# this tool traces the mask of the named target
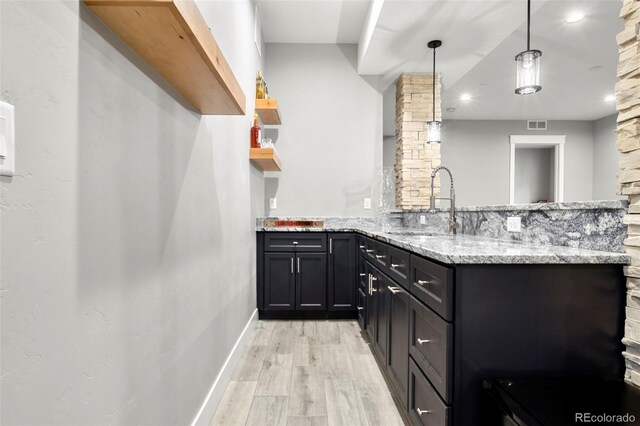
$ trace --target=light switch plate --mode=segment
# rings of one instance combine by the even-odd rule
[[[512,232],[519,233],[522,231],[521,218],[522,217],[508,217],[507,220],[507,231]]]
[[[425,225],[426,223],[426,216],[424,215],[420,215],[420,224]]]
[[[371,209],[371,198],[364,198],[364,209]]]
[[[269,205],[270,209],[276,209],[277,207],[277,199],[275,198],[270,198],[269,201]]]
[[[11,176],[15,175],[15,115],[14,106],[5,102],[0,101],[0,175]]]

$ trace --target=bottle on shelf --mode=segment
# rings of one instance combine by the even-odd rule
[[[258,114],[254,114],[254,121],[253,125],[251,129],[251,137],[250,144],[251,148],[260,148],[261,132],[258,121]]]
[[[256,79],[256,99],[264,99],[265,97],[265,91],[264,87],[265,87],[264,79],[260,70],[259,69]]]

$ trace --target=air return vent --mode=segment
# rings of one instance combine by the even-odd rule
[[[535,130],[542,131],[547,130],[547,120],[528,120],[527,123],[527,130]]]

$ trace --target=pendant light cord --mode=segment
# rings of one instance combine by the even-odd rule
[[[527,0],[527,51],[531,50],[530,49],[530,32],[531,24],[530,26],[531,16],[531,0]]]
[[[433,73],[432,78],[433,88],[432,92],[433,110],[432,108],[433,121],[437,121],[435,119],[435,108],[436,80],[436,49],[434,46],[433,53]]]

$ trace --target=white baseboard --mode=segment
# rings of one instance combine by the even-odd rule
[[[242,355],[251,337],[257,321],[257,314],[258,310],[256,308],[233,347],[209,391],[201,407],[192,422],[191,426],[208,426],[213,418],[217,407],[221,400],[225,390]]]

